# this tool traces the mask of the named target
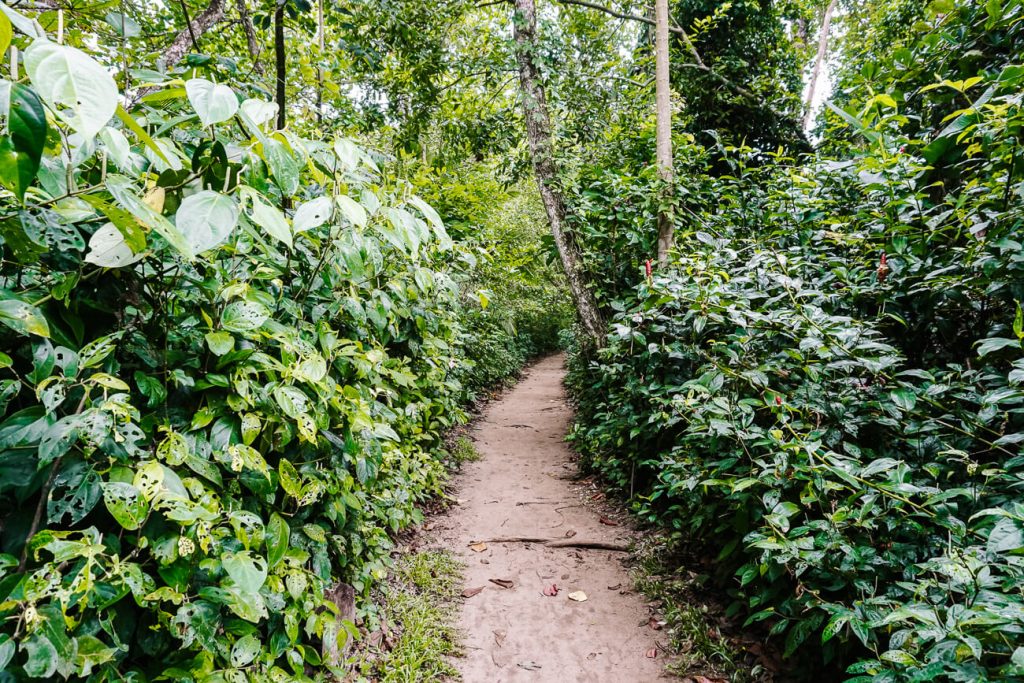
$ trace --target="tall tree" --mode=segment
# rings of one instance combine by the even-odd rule
[[[813,120],[813,105],[821,70],[827,56],[832,16],[839,0],[831,0],[825,9],[819,34],[817,52],[809,83],[805,104],[804,130],[810,129]]]
[[[527,137],[539,190],[549,221],[552,233],[581,323],[587,335],[595,345],[600,345],[604,332],[604,323],[596,302],[585,281],[580,253],[572,235],[564,230],[566,211],[564,199],[557,185],[557,166],[553,156],[551,124],[544,88],[536,60],[538,45],[536,33],[536,17],[534,0],[515,0],[515,10],[513,18],[516,54]]]
[[[669,36],[668,0],[655,0],[655,43],[656,127],[656,143],[658,172],[665,185],[658,217],[658,237],[657,256],[659,264],[663,265],[667,264],[674,239],[671,203],[673,175],[671,94],[670,89]]]

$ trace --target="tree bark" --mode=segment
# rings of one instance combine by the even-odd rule
[[[822,67],[827,55],[830,29],[832,15],[839,0],[831,0],[825,11],[819,33],[817,54],[809,83],[807,97],[805,104],[805,117],[803,123],[804,130],[809,130],[813,122],[813,103]]]
[[[672,131],[672,118],[670,85],[668,0],[655,0],[655,47],[656,123],[656,156],[659,175],[664,184],[658,218],[657,260],[661,266],[667,265],[674,240],[674,229],[671,205],[673,176]]]
[[[198,39],[215,24],[223,19],[225,15],[225,8],[223,0],[212,0],[207,8],[192,20],[176,37],[163,56],[165,68],[169,70],[175,66],[184,58],[193,42],[193,37]]]
[[[275,57],[276,91],[275,100],[278,106],[277,121],[277,129],[284,129],[287,121],[286,110],[286,68],[285,39],[284,28],[285,0],[277,0],[274,18],[274,43]]]
[[[535,59],[537,51],[535,0],[515,0],[514,34],[523,108],[528,142],[530,147],[535,175],[554,239],[580,320],[585,333],[596,346],[600,347],[604,334],[604,323],[594,298],[585,282],[579,249],[571,234],[565,233],[564,224],[566,210],[563,197],[557,186],[557,167],[553,157],[550,118],[544,89]]]
[[[253,61],[254,70],[259,74],[263,73],[262,66],[259,60],[261,50],[254,27],[251,20],[247,5],[247,0],[236,0],[236,4],[241,22],[246,36],[248,50]]]

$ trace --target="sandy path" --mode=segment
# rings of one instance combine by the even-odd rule
[[[464,634],[465,657],[456,662],[466,683],[546,682],[639,683],[662,679],[662,654],[653,659],[646,656],[660,635],[645,624],[651,614],[642,597],[631,591],[632,584],[622,562],[626,554],[601,550],[553,548],[527,543],[490,544],[479,554],[467,546],[472,542],[500,537],[563,537],[574,530],[573,540],[629,543],[630,531],[600,523],[601,513],[585,501],[591,492],[567,479],[576,469],[563,438],[572,415],[562,388],[563,358],[555,355],[534,365],[521,383],[489,407],[470,433],[483,459],[467,465],[457,480],[459,504],[435,522],[432,541],[451,550],[466,563],[465,588],[484,587],[481,592],[464,600],[460,624]],[[589,598],[582,603],[568,600],[569,592],[584,591]],[[556,583],[560,591],[556,597],[544,597],[542,589]],[[513,581],[510,590],[490,582],[493,578]]]

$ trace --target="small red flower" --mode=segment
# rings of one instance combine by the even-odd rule
[[[645,260],[645,267],[646,276],[649,280],[652,275],[652,263],[650,259]]]
[[[782,400],[781,396],[777,395],[776,395],[775,399],[776,405],[782,406]]]
[[[884,251],[881,254],[879,264],[876,272],[878,277],[879,282],[884,282],[889,274],[890,269],[887,263],[887,257]]]

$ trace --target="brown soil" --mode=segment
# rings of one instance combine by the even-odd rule
[[[573,481],[577,470],[572,454],[563,440],[572,414],[562,387],[563,357],[553,356],[535,364],[517,386],[488,407],[469,433],[483,459],[467,465],[456,480],[458,504],[430,524],[426,543],[448,548],[465,562],[465,597],[460,619],[465,655],[455,662],[466,683],[547,682],[640,683],[662,679],[665,635],[649,626],[651,612],[643,597],[635,593],[625,565],[627,553],[596,547],[629,545],[634,533],[611,518],[593,502],[595,488]],[[522,538],[554,541],[559,545],[511,540]],[[577,591],[586,594],[584,602],[570,599]],[[565,547],[566,541],[587,547]]]

